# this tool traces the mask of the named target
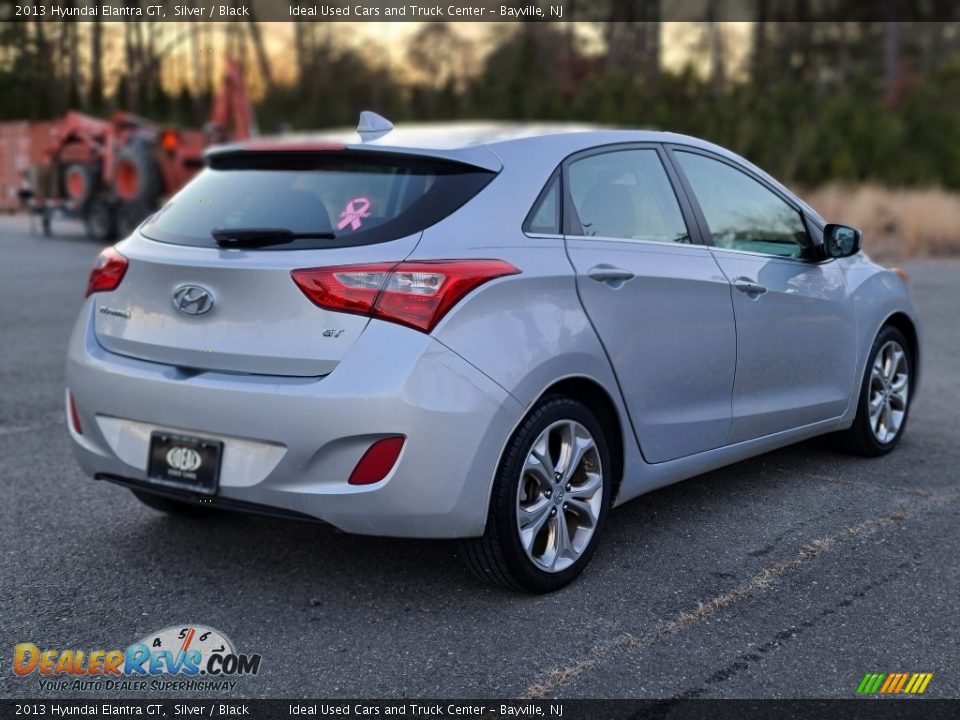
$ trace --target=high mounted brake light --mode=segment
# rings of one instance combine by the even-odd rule
[[[104,291],[111,291],[117,288],[122,280],[129,264],[127,259],[113,248],[109,247],[102,251],[96,260],[88,281],[85,298],[94,293]]]
[[[517,268],[503,260],[440,260],[369,264],[295,270],[291,273],[294,281],[305,295],[315,304],[326,309],[369,316],[401,324],[428,333],[460,299],[478,286],[496,278],[520,273]]]

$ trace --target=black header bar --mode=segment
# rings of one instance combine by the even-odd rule
[[[35,21],[56,22],[89,20],[171,22],[254,20],[265,22],[421,22],[433,21],[464,22],[573,22],[786,21],[808,22],[877,21],[942,22],[960,19],[960,0],[930,0],[923,2],[861,0],[758,3],[754,0],[662,0],[658,3],[627,0],[441,0],[435,2],[411,2],[404,0],[38,0],[0,0],[0,21]]]

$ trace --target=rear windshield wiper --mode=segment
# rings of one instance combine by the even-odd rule
[[[260,227],[262,228],[215,228],[210,232],[218,246],[225,248],[252,248],[265,247],[286,244],[298,239],[336,239],[335,233],[331,232],[314,231],[310,232],[296,232],[283,228]]]

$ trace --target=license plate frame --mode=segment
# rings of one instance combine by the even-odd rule
[[[218,492],[220,471],[224,444],[220,441],[201,437],[163,431],[152,431],[150,437],[148,456],[147,478],[149,482],[208,495],[214,495]]]

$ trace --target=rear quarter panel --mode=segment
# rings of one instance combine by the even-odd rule
[[[523,409],[507,427],[498,428],[501,449],[535,401],[554,383],[574,376],[589,379],[604,387],[616,407],[624,449],[624,478],[619,497],[628,497],[638,493],[626,486],[642,483],[641,460],[609,361],[578,299],[574,272],[560,236],[527,236],[520,227],[540,191],[564,155],[544,152],[542,143],[529,146],[511,144],[513,152],[498,177],[472,201],[440,223],[427,229],[410,259],[461,258],[488,258],[505,260],[519,269],[520,274],[497,279],[476,289],[445,317],[433,334],[436,339],[471,363],[512,395]],[[491,464],[491,481],[499,456]]]

